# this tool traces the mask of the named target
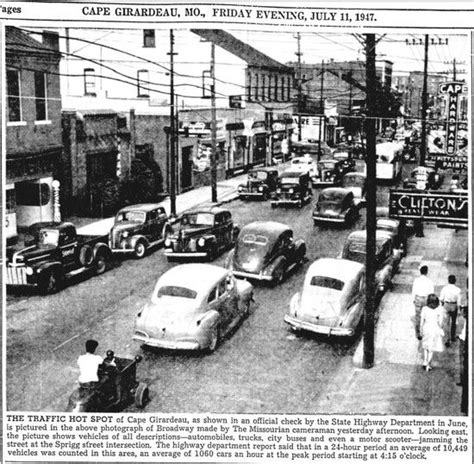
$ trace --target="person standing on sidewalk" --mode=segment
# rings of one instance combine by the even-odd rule
[[[434,352],[442,352],[444,349],[444,332],[442,327],[444,323],[443,318],[443,310],[439,303],[438,297],[433,293],[428,295],[427,300],[427,305],[422,308],[421,315],[421,326],[420,330],[422,337],[423,359],[423,366],[426,371],[432,370],[431,363]]]
[[[456,340],[456,323],[458,311],[461,306],[461,289],[456,285],[456,277],[453,275],[448,275],[448,284],[442,288],[440,295],[440,300],[446,312],[446,322],[445,326],[446,338],[446,346],[450,346],[450,344]]]
[[[418,340],[421,340],[420,325],[421,311],[423,307],[427,304],[427,298],[429,294],[434,294],[434,285],[432,281],[427,277],[428,271],[428,266],[424,265],[419,268],[420,276],[414,279],[412,287],[412,293],[413,301],[415,309],[415,329]]]

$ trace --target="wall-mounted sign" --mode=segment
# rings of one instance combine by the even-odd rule
[[[395,218],[421,218],[427,221],[467,226],[468,220],[468,198],[467,194],[459,194],[447,192],[439,192],[408,190],[390,190],[389,203],[389,216]]]

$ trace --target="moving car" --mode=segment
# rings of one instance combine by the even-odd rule
[[[359,210],[355,204],[354,199],[354,195],[350,190],[340,187],[332,187],[322,190],[320,193],[315,207],[313,211],[313,220],[315,225],[322,224],[342,224],[347,226],[355,222],[359,217]]]
[[[177,350],[205,350],[214,351],[222,339],[235,328],[240,321],[248,316],[253,298],[253,287],[249,282],[236,279],[231,271],[214,265],[193,263],[175,266],[162,275],[158,280],[149,303],[145,305],[137,315],[133,339],[147,346]]]
[[[309,155],[304,155],[306,156],[296,157],[290,160],[290,169],[291,171],[307,173],[309,174],[310,178],[315,175],[317,169],[317,165],[314,159]]]
[[[232,248],[239,232],[239,228],[234,225],[230,211],[216,207],[193,210],[182,215],[178,223],[174,225],[174,232],[167,237],[164,244],[165,250],[165,255],[169,261],[182,258],[205,258],[209,260],[213,260],[225,250]]]
[[[336,184],[336,166],[338,162],[333,159],[323,159],[318,162],[316,171],[312,178],[312,183],[313,187],[320,186],[328,186]]]
[[[145,406],[149,399],[149,390],[147,384],[136,381],[136,366],[143,359],[138,355],[133,359],[114,357],[116,368],[102,364],[99,368],[99,384],[92,386],[83,386],[79,385],[70,395],[66,411],[69,412],[102,412],[119,411],[134,401],[136,407],[141,409]],[[121,393],[120,398],[117,398],[119,390]],[[121,388],[116,388],[118,383]]]
[[[303,330],[321,334],[350,337],[354,334],[363,314],[364,308],[365,284],[365,266],[359,263],[342,259],[324,258],[316,261],[309,267],[305,277],[302,291],[295,294],[291,299],[289,313],[284,317],[284,321],[294,330]]]
[[[392,236],[388,232],[381,230],[376,230],[376,248],[375,265],[377,269],[375,277],[377,286],[377,296],[381,296],[386,290],[392,288],[392,278],[398,270],[402,254],[400,250],[394,248]],[[347,237],[343,247],[341,258],[365,264],[366,256],[366,252],[367,230],[359,230],[353,232]]]
[[[271,202],[271,206],[274,207],[282,205],[295,205],[300,208],[305,204],[311,201],[312,193],[310,185],[310,179],[308,173],[293,171],[284,171],[279,177],[278,182],[278,186],[276,190],[275,195]]]
[[[342,187],[352,192],[354,197],[354,201],[357,206],[364,204],[366,200],[365,198],[366,188],[366,177],[363,173],[359,172],[349,172],[344,175],[341,182]]]
[[[270,282],[274,284],[280,283],[291,269],[303,262],[306,251],[306,246],[303,240],[294,240],[292,230],[286,225],[278,222],[268,221],[256,221],[243,227],[238,237],[235,249],[231,251],[227,259],[227,267],[233,271],[235,276]]]
[[[110,266],[112,254],[107,242],[107,236],[95,236],[78,234],[74,225],[69,222],[56,223],[52,222],[44,222],[31,225],[30,234],[33,238],[27,247],[11,247],[6,250],[6,283],[8,287],[29,286],[36,286],[41,294],[49,294],[54,293],[61,289],[67,280],[73,276],[87,272],[92,271],[97,275],[104,273]]]
[[[277,186],[278,170],[274,168],[256,168],[249,171],[247,182],[239,185],[237,190],[240,199],[259,198],[266,200],[273,194]]]
[[[149,250],[151,248],[163,242],[172,231],[168,216],[164,208],[157,204],[138,204],[128,206],[121,209],[116,215],[114,224],[109,233],[109,246],[113,253],[131,253],[138,259],[143,258]]]

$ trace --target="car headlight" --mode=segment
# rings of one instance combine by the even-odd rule
[[[258,189],[259,192],[263,192],[264,191],[264,187],[262,186],[261,185]]]
[[[276,191],[277,193],[281,193],[281,188],[277,188]]]
[[[168,238],[166,238],[164,243],[165,247],[170,247],[171,245],[171,240]]]
[[[238,190],[239,192],[243,191],[243,187],[242,186],[238,186]]]
[[[34,272],[32,268],[30,267],[26,267],[26,271],[25,269],[27,275],[33,275],[33,271]]]
[[[294,189],[292,188],[290,188],[289,191],[290,194],[293,194],[294,193]]]
[[[123,239],[124,238],[127,238],[129,236],[129,232],[128,231],[124,231],[122,234]]]
[[[198,246],[203,247],[205,244],[205,240],[202,236],[201,238],[199,238],[197,242]]]

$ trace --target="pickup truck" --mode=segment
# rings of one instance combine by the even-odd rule
[[[6,273],[6,286],[36,286],[41,294],[47,294],[54,293],[61,289],[66,279],[91,269],[97,275],[101,274],[108,269],[112,255],[111,251],[107,243],[107,236],[90,236],[78,234],[74,225],[68,222],[59,223],[40,223],[32,225],[30,229],[33,240],[28,246],[21,248],[7,248]]]

